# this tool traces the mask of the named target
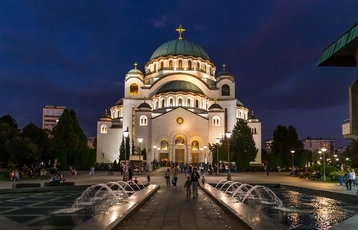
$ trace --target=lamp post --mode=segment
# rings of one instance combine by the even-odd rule
[[[216,138],[216,143],[217,157],[217,170],[216,174],[219,175],[220,175],[220,171],[218,170],[220,170],[219,165],[219,158],[218,151],[218,147],[220,140],[219,138]]]
[[[325,160],[325,153],[327,149],[326,148],[322,148],[321,150],[323,153],[323,181],[326,182],[325,165],[326,163]]]
[[[227,181],[231,181],[230,168],[230,149],[229,140],[231,136],[231,133],[230,132],[226,132],[226,134],[228,145],[228,170]]]
[[[200,159],[200,169],[201,171],[203,167],[202,166],[202,160],[203,152],[203,148],[200,148],[200,155],[201,155],[199,159]]]
[[[127,181],[126,171],[127,171],[126,155],[127,155],[126,151],[127,151],[126,145],[127,141],[127,138],[129,134],[128,127],[127,128],[123,133],[124,138],[125,142],[124,147],[124,152],[125,164],[123,168],[124,172],[123,173],[123,181]]]
[[[293,150],[291,150],[292,156],[292,169],[294,166],[294,155],[295,151]]]
[[[138,171],[138,176],[140,174],[141,166],[141,150],[143,138],[139,137],[138,140],[139,144],[140,142],[139,158]]]
[[[206,153],[206,145],[202,146],[204,147],[204,164],[205,162],[204,166],[204,170],[206,170],[207,166],[207,162]]]

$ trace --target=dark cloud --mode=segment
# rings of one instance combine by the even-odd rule
[[[199,44],[206,50],[219,72],[224,62],[227,66],[227,70],[234,74],[236,82],[236,97],[240,100],[261,119],[263,128],[263,140],[271,138],[273,130],[280,124],[291,125],[297,128],[301,139],[308,135],[337,138],[342,143],[341,125],[348,116],[348,88],[355,78],[355,68],[339,68],[317,67],[317,62],[322,51],[343,33],[356,23],[356,11],[358,2],[348,1],[343,4],[337,1],[288,1],[284,0],[266,1],[211,1],[205,2],[197,0],[168,2],[163,0],[143,2],[95,1],[90,0],[72,1],[0,1],[0,115],[10,113],[22,127],[31,121],[41,127],[42,108],[46,105],[62,105],[74,109],[86,134],[90,136],[95,135],[96,123],[99,117],[123,95],[123,86],[125,74],[132,68],[135,61],[142,70],[156,48],[166,41],[177,38],[176,29],[181,23],[186,30],[183,37]]]

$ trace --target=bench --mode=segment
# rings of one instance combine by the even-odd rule
[[[44,187],[50,187],[55,186],[53,187],[66,186],[74,186],[75,184],[75,182],[66,182],[54,183],[46,182],[45,184],[44,182]]]
[[[37,187],[41,187],[41,183],[14,183],[16,184],[12,184],[12,188],[28,188]]]

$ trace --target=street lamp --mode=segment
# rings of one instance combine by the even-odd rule
[[[127,128],[123,133],[124,138],[125,142],[124,147],[124,152],[125,164],[123,168],[124,169],[123,176],[123,181],[127,181],[126,170],[127,172],[126,168],[127,169],[126,157],[127,153],[126,154],[127,148],[126,149],[127,138],[129,134],[128,127]]]
[[[219,166],[219,158],[218,151],[218,147],[220,140],[219,138],[216,138],[216,142],[217,156],[217,169],[216,174],[219,175],[220,175]]]
[[[140,142],[139,158],[138,175],[140,174],[141,166],[141,150],[143,138],[139,137],[138,140],[139,144]]]
[[[321,150],[323,153],[323,181],[326,182],[325,165],[326,163],[325,160],[325,153],[327,149],[326,148],[322,148]]]
[[[202,159],[203,153],[202,155],[203,151],[203,148],[200,148],[200,156],[201,154],[200,159],[200,170],[202,170]]]
[[[230,168],[230,149],[229,140],[231,136],[231,133],[229,132],[224,133],[226,134],[228,145],[228,170],[227,181],[231,181]]]
[[[205,165],[204,163],[204,169],[208,168],[207,167],[206,165],[207,165],[206,150],[206,145],[202,146],[204,147],[204,161]]]
[[[292,156],[292,169],[294,166],[294,155],[295,151],[293,150],[291,150]]]

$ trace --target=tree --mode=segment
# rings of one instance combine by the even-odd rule
[[[28,137],[33,143],[37,145],[39,159],[35,159],[39,161],[40,161],[46,158],[46,155],[48,158],[49,138],[48,132],[38,127],[33,123],[31,121],[31,123],[24,127],[22,133],[23,137]]]
[[[86,156],[88,152],[87,138],[83,132],[78,122],[76,114],[73,110],[65,108],[57,124],[54,128],[52,133],[53,137],[51,141],[52,143],[52,151],[56,154],[56,158],[60,156],[64,159],[66,159],[66,162],[60,162],[63,164],[71,165],[82,164],[82,158]]]
[[[230,151],[234,153],[229,155],[233,155],[233,159],[234,159],[237,167],[243,169],[249,168],[249,162],[255,160],[258,152],[255,142],[252,135],[251,129],[248,125],[246,120],[240,118],[236,123],[233,129],[231,138],[230,139]]]
[[[304,166],[303,162],[299,160],[303,154],[303,144],[298,138],[297,132],[296,132],[295,128],[291,126],[287,127],[282,125],[278,125],[274,131],[273,136],[272,152],[274,158],[273,162],[269,160],[269,167],[276,167],[276,165],[281,165],[292,166],[293,163],[299,163],[298,167],[299,166],[303,167]],[[292,155],[291,150],[295,151],[293,157],[295,162],[292,162]]]
[[[218,144],[214,143],[210,144],[209,142],[208,147],[211,152],[212,152],[213,156],[213,165],[215,165],[218,163],[216,162],[225,161],[227,160],[227,144],[224,144],[228,142],[223,138],[220,138]]]
[[[11,140],[17,135],[19,134],[19,131],[17,123],[14,118],[8,114],[1,117],[0,118],[0,165],[2,165],[2,167],[6,167],[9,163],[10,157],[6,147],[6,141]]]
[[[34,144],[30,138],[18,135],[14,138],[6,141],[6,148],[9,154],[9,157],[10,161],[19,164],[19,165],[28,164],[32,163],[35,160],[33,159],[38,160],[39,156],[39,152],[36,144]]]
[[[346,157],[348,157],[351,165],[350,166],[354,168],[354,167],[358,167],[358,140],[356,139],[352,139],[351,143],[349,144],[345,153]]]

